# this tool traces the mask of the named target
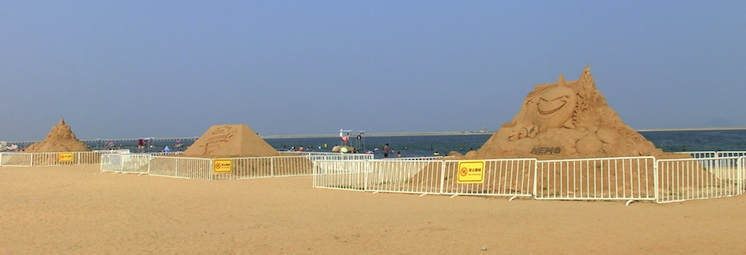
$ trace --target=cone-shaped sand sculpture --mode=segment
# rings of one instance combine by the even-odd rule
[[[598,91],[588,65],[577,81],[566,81],[561,73],[557,83],[536,85],[534,90],[526,97],[519,112],[512,121],[504,124],[479,150],[467,153],[466,158],[517,158],[521,157],[542,159],[641,156],[645,155],[675,157],[664,153],[641,135],[621,121],[617,113],[609,107],[603,95]]]
[[[209,129],[192,145],[182,154],[183,156],[213,158],[273,156],[280,154],[246,125],[242,124],[236,125],[214,125]]]
[[[25,152],[64,152],[87,151],[91,151],[91,149],[83,142],[77,139],[74,133],[72,132],[70,127],[65,123],[64,119],[61,118],[57,126],[53,127],[50,132],[42,142],[35,143],[26,148]]]

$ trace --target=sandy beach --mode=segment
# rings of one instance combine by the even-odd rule
[[[746,253],[744,209],[746,205],[746,196],[665,204],[641,202],[625,207],[624,202],[584,202],[540,201],[525,199],[509,201],[505,198],[425,196],[313,189],[309,177],[214,181],[100,173],[97,165],[53,167],[0,167],[0,254],[742,254]]]

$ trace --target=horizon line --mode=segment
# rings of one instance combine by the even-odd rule
[[[364,137],[386,137],[409,136],[433,136],[456,135],[492,135],[498,131],[460,131],[458,132],[407,132],[385,133],[364,133]],[[740,127],[717,127],[695,128],[668,128],[646,129],[636,129],[635,132],[659,132],[682,131],[717,131],[740,130],[746,130],[746,126]],[[339,137],[339,134],[335,133],[336,134],[310,134],[288,135],[258,135],[264,139],[275,139],[298,138],[330,138]],[[129,138],[107,139],[97,138],[99,139],[79,139],[80,141],[87,142],[110,141],[136,141],[143,138]],[[164,138],[146,137],[156,141],[185,140],[195,140],[200,136],[187,136],[183,137],[170,137]],[[7,141],[8,144],[17,143],[28,143],[39,142],[37,141]],[[350,136],[355,136],[360,133],[349,132]]]
[[[484,132],[476,131],[461,131],[459,132],[407,132],[385,133],[365,133],[365,137],[381,137],[404,136],[427,136],[450,135],[484,135],[496,133],[498,131],[488,131]],[[741,127],[717,127],[695,128],[669,128],[647,129],[636,129],[637,132],[651,132],[674,131],[716,131],[739,130],[746,130],[746,126]],[[269,139],[290,138],[315,138],[338,137],[338,134],[304,134],[300,135],[267,135],[265,136],[259,135],[263,138]],[[353,132],[350,132],[351,136]]]

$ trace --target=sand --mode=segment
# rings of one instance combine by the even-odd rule
[[[746,252],[746,243],[742,241],[744,235],[746,196],[666,204],[634,203],[625,208],[624,202],[581,202],[518,200],[509,201],[503,198],[430,196],[342,191],[311,188],[312,177],[294,177],[223,181],[191,180],[160,177],[100,173],[97,165],[50,167],[0,167],[0,254],[742,254]]]

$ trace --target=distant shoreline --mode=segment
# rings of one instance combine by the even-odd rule
[[[387,137],[410,136],[439,136],[462,135],[492,135],[497,131],[481,132],[461,131],[463,132],[413,132],[391,133],[365,133],[364,137]],[[746,127],[715,127],[713,128],[673,128],[651,129],[637,129],[636,132],[660,132],[683,131],[718,131],[741,130],[746,130]],[[317,134],[295,135],[268,135],[264,136],[260,135],[263,139],[276,139],[299,138],[332,138],[339,137],[339,133],[333,134]],[[136,141],[143,138],[122,138],[118,139],[80,139],[84,142],[111,141]],[[185,141],[195,140],[198,136],[192,136],[189,137],[150,138],[155,141],[187,140]],[[32,143],[38,141],[8,141],[7,144],[13,144]],[[350,136],[355,136],[359,133],[351,132]]]
[[[412,132],[410,133],[366,133],[362,136],[369,137],[387,137],[410,136],[436,136],[459,135],[491,135],[495,132],[487,132],[483,133],[477,132]],[[339,134],[316,134],[314,135],[274,135],[260,136],[264,139],[273,139],[296,138],[334,138],[339,137]],[[353,133],[351,132],[349,136],[354,137],[358,135],[358,133]]]
[[[434,136],[457,135],[492,135],[497,131],[490,131],[488,132],[420,132],[398,133],[367,133],[363,135],[366,137],[386,137],[409,136]],[[677,128],[655,129],[638,129],[637,132],[653,132],[676,131],[716,131],[739,130],[746,130],[746,127],[716,127],[714,128]],[[261,136],[262,138],[267,139],[301,138],[328,138],[339,137],[339,134],[316,134],[314,135],[273,135]],[[350,136],[355,136],[357,133],[350,133]]]

